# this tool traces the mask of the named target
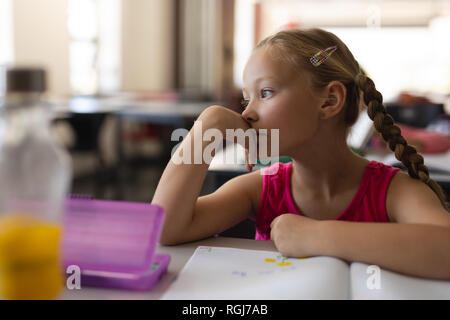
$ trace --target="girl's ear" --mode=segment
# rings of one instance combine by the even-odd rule
[[[320,119],[328,119],[333,117],[338,114],[342,109],[344,107],[346,95],[346,88],[341,82],[337,81],[331,81],[325,88],[325,94],[326,98],[324,103],[320,107]]]

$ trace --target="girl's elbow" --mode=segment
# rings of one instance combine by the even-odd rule
[[[162,232],[158,243],[164,246],[171,246],[176,245],[182,243],[182,241],[175,236],[168,233],[169,232],[164,232],[164,229],[163,232]]]
[[[437,279],[435,280],[450,281],[450,274],[449,269],[444,269],[446,270],[440,270],[435,274],[433,278]]]
[[[445,256],[441,257],[444,259],[440,259],[440,262],[436,269],[434,275],[433,273],[433,277],[437,280],[441,280],[450,281],[450,254],[446,253]]]
[[[166,238],[161,238],[159,242],[160,245],[167,246],[171,246],[179,244],[177,243],[179,242],[168,240],[164,239]]]

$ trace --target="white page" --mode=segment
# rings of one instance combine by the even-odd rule
[[[179,275],[161,299],[215,299],[219,300],[248,299],[349,299],[349,267],[347,263],[341,260],[329,257],[315,257],[303,259],[291,258],[287,259],[277,252],[215,247],[198,247]]]
[[[372,284],[376,283],[369,280],[370,284],[367,284],[369,277],[375,276],[375,271],[366,272],[369,265],[358,262],[351,263],[350,272],[351,292],[350,294],[352,299],[362,300],[373,299],[396,300],[435,299],[450,299],[450,281],[443,281],[409,276],[383,269],[380,268],[379,289]]]

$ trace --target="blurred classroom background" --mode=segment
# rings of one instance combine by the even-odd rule
[[[448,185],[450,136],[450,9],[450,1],[440,0],[258,0],[0,0],[0,65],[37,65],[45,68],[48,76],[48,88],[45,98],[54,104],[53,135],[70,151],[73,168],[72,193],[87,194],[103,199],[150,202],[173,147],[180,141],[171,141],[171,133],[178,128],[190,129],[201,110],[213,104],[221,104],[238,112],[241,97],[242,71],[253,47],[266,36],[285,28],[320,27],[333,32],[345,42],[383,95],[389,111],[408,133],[407,139],[432,160],[435,174],[440,175],[442,185]],[[213,192],[219,185],[231,177],[245,172],[243,166],[227,166],[216,163],[207,175],[202,194]],[[365,154],[372,152],[382,159],[389,154],[384,144],[370,136],[354,148]],[[368,132],[362,123],[361,136],[366,137]]]

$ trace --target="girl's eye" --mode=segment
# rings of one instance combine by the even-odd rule
[[[240,105],[243,112],[248,105],[249,103],[249,100],[243,99],[241,99]]]
[[[264,98],[266,97],[266,93],[271,93],[269,94],[273,93],[273,90],[269,89],[263,89],[262,91],[261,89],[262,97]]]

